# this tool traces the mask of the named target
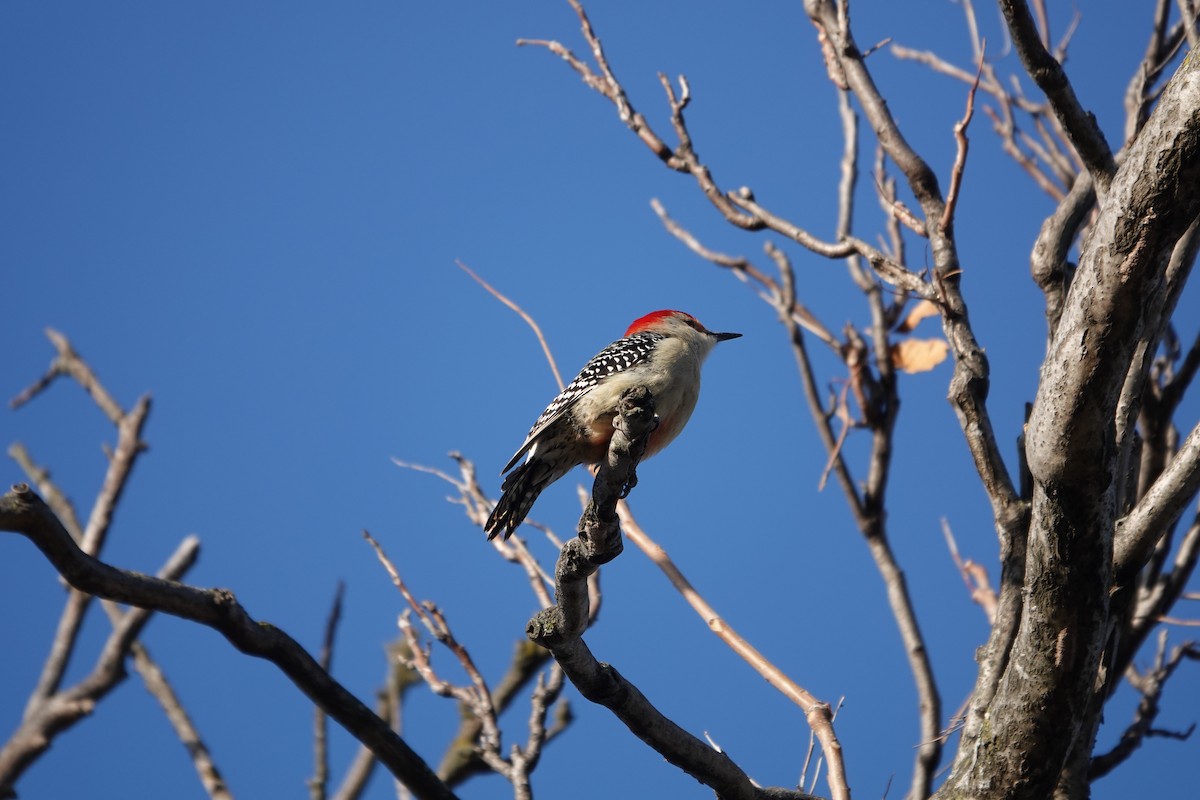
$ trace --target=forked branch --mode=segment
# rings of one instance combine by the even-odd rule
[[[389,726],[327,673],[308,652],[282,630],[251,618],[228,590],[199,588],[116,568],[83,553],[40,497],[22,484],[0,497],[0,529],[22,534],[38,547],[64,578],[78,590],[119,602],[173,615],[211,627],[244,653],[266,659],[277,666],[311,699],[374,752],[380,761],[419,798],[449,799],[455,797],[426,764]]]

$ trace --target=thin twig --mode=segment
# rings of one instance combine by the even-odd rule
[[[200,737],[194,723],[163,672],[140,642],[134,642],[131,648],[136,668],[150,694],[158,701],[181,742],[187,750],[202,785],[212,800],[232,800],[232,795],[207,746]]]
[[[973,601],[981,607],[990,625],[994,623],[997,610],[997,597],[989,582],[986,569],[973,561],[961,559],[956,540],[948,521],[943,517],[941,521],[942,531],[952,558]]]
[[[328,730],[327,715],[318,705],[314,712],[314,775],[308,782],[311,800],[324,800],[327,794],[327,787],[329,776],[329,761],[327,736]],[[331,671],[335,635],[341,616],[345,585],[343,581],[338,581],[333,600],[326,622],[318,662],[323,669]]]
[[[118,424],[125,416],[125,412],[99,381],[91,368],[74,349],[69,340],[61,333],[51,328],[46,328],[45,333],[55,347],[58,353],[47,372],[33,384],[11,400],[9,405],[14,409],[19,408],[46,389],[58,377],[69,376],[75,379],[93,399],[101,410],[113,424]]]
[[[500,737],[496,709],[487,683],[464,646],[454,636],[441,611],[431,601],[418,602],[400,576],[399,572],[378,543],[366,530],[363,535],[388,573],[392,582],[430,635],[454,655],[471,681],[471,686],[457,686],[437,676],[429,659],[429,653],[422,649],[404,614],[400,619],[400,626],[412,648],[412,663],[435,694],[457,698],[481,723],[480,735],[478,744],[480,757],[496,771],[512,780],[514,776],[510,766],[499,753]]]
[[[842,451],[851,428],[856,426],[856,421],[850,416],[847,397],[852,381],[846,380],[839,394],[834,416],[842,423],[835,444],[830,452],[818,482],[818,491],[823,491],[829,476],[842,457]]]
[[[457,452],[453,452],[449,455],[458,463],[462,479],[456,479],[438,468],[407,462],[393,457],[393,463],[403,468],[434,475],[455,487],[459,493],[458,498],[451,498],[451,502],[463,505],[471,522],[482,529],[493,503],[485,497],[476,477],[476,471],[472,462]],[[553,605],[547,587],[553,585],[553,581],[529,551],[519,535],[506,540],[498,536],[490,542],[506,561],[517,564],[523,568],[529,580],[531,588],[542,609]],[[552,532],[537,524],[527,520],[525,524],[541,528],[553,541],[555,537]]]
[[[729,269],[743,282],[750,280],[758,284],[760,297],[773,305],[781,294],[793,298],[788,311],[795,321],[835,350],[840,350],[840,343],[808,308],[796,301],[794,287],[782,286],[744,257],[732,256],[709,249],[700,242],[698,238],[669,216],[662,204],[655,198],[650,204],[667,230],[699,256],[719,266]]]
[[[803,689],[732,628],[691,584],[663,549],[639,525],[626,502],[622,500],[617,506],[622,528],[628,539],[638,546],[663,573],[713,633],[736,653],[773,687],[802,709],[811,729],[821,742],[823,751],[829,763],[829,781],[831,796],[836,800],[848,800],[850,795],[841,748],[832,724],[833,720],[830,706]]]
[[[1156,735],[1153,724],[1158,715],[1163,690],[1183,659],[1200,660],[1200,649],[1195,642],[1186,642],[1173,648],[1167,655],[1167,632],[1163,629],[1159,634],[1154,664],[1142,674],[1131,668],[1126,671],[1126,676],[1131,686],[1141,694],[1141,699],[1134,714],[1134,719],[1122,734],[1118,742],[1110,751],[1093,756],[1087,778],[1093,780],[1107,774],[1130,757],[1143,742],[1146,737]]]
[[[967,96],[966,109],[963,118],[954,125],[954,134],[957,145],[956,157],[952,168],[950,184],[947,194],[944,214],[939,224],[944,233],[952,224],[960,189],[968,151],[968,141],[966,131],[973,116],[975,95],[983,68],[986,40],[981,47],[976,75]]]
[[[515,312],[531,327],[537,338],[560,390],[565,385],[543,332],[533,317],[517,304],[488,283],[461,261],[456,260],[456,264],[473,279],[498,300]]]
[[[1046,95],[1057,120],[1096,184],[1098,194],[1105,194],[1116,170],[1112,152],[1093,115],[1083,108],[1060,64],[1049,52],[1024,0],[1000,0],[999,4],[1019,55],[1026,70]]]

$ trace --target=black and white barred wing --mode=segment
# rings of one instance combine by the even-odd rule
[[[511,470],[536,442],[539,436],[565,413],[585,394],[611,376],[650,359],[655,343],[666,337],[655,333],[639,333],[613,342],[589,361],[574,380],[552,401],[539,417],[529,432],[525,441],[502,471],[501,475]]]

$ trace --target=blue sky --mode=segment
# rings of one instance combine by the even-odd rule
[[[648,205],[653,197],[712,247],[766,262],[761,238],[725,227],[688,178],[668,172],[618,123],[613,109],[548,52],[514,46],[517,37],[556,38],[583,54],[577,22],[565,2],[520,3],[6,3],[0,6],[0,102],[6,110],[0,161],[0,255],[6,287],[4,397],[42,375],[53,354],[42,329],[63,330],[123,405],[153,394],[148,444],[118,513],[105,557],[119,566],[153,572],[187,533],[204,542],[189,583],[231,587],[253,615],[277,624],[315,651],[336,581],[348,583],[334,674],[362,698],[373,696],[402,603],[359,535],[365,527],[387,548],[416,595],[436,601],[490,678],[498,676],[535,605],[522,574],[498,558],[435,478],[394,467],[392,457],[452,470],[451,449],[476,461],[487,489],[556,388],[530,330],[454,266],[463,261],[539,319],[567,376],[645,311],[681,307],[714,329],[745,333],[710,357],[702,399],[688,429],[669,451],[644,465],[632,502],[640,521],[729,622],[816,696],[846,702],[837,723],[853,788],[863,798],[906,787],[917,735],[914,691],[881,583],[837,489],[816,490],[824,463],[785,338],[771,311],[743,286],[669,238]],[[763,203],[822,236],[832,236],[840,139],[835,98],[800,3],[603,3],[589,10],[636,107],[668,134],[658,71],[689,76],[694,97],[688,116],[698,151],[727,188],[749,184]],[[588,643],[687,730],[708,733],[761,784],[794,784],[809,738],[802,714],[716,641],[644,557],[632,549],[604,571],[605,609]],[[914,592],[948,715],[966,698],[974,676],[973,651],[987,633],[945,550],[939,520],[950,521],[964,555],[993,566],[996,548],[989,512],[946,397],[948,366],[905,377],[889,516],[891,539]],[[957,224],[972,320],[992,362],[991,414],[1010,457],[1045,345],[1041,297],[1028,276],[1028,248],[1051,203],[1003,155],[985,117],[978,114]],[[275,668],[243,658],[214,633],[164,616],[151,621],[143,639],[179,690],[237,796],[300,794],[311,771],[310,706]],[[20,784],[25,797],[203,797],[184,751],[135,677],[64,737]],[[588,770],[592,795],[703,796],[705,791],[630,737],[616,720],[567,690],[578,720],[549,750],[533,781],[539,796],[572,796],[579,759],[616,752],[621,770]],[[10,645],[0,665],[0,730],[12,730],[47,649],[63,596],[52,570],[25,540],[0,538],[0,637]],[[27,408],[0,413],[0,440],[24,442],[86,514],[103,475],[111,428],[75,385],[61,382]],[[1122,125],[1121,95],[1147,38],[1149,10],[1104,1],[1086,4],[1067,68],[1080,96],[1115,142]],[[906,134],[947,181],[965,87],[880,50],[870,63]],[[945,0],[856,3],[856,38],[865,46],[885,38],[970,63],[961,7]],[[1093,794],[1102,800],[1145,790],[1178,797],[1190,783],[1196,743],[1153,740]],[[869,322],[843,267],[792,248],[802,298],[833,329]],[[416,690],[405,712],[406,739],[434,763],[457,721],[452,703]],[[1161,725],[1186,729],[1200,706],[1200,677],[1185,664],[1168,690]],[[533,514],[565,536],[579,514],[572,480],[548,490]],[[1018,71],[989,5],[979,15],[1002,74]],[[873,241],[883,221],[863,173],[858,233]],[[108,623],[95,613],[72,676],[83,676]],[[1133,709],[1127,697],[1111,707],[1102,740],[1110,745]],[[490,777],[461,788],[466,798],[505,796],[507,787]],[[844,378],[844,368],[813,345],[823,385]],[[1180,306],[1185,338],[1197,329],[1194,291]],[[333,773],[339,776],[354,746],[335,737]],[[527,529],[533,550],[550,563],[552,548]],[[526,713],[518,709],[505,724],[522,739]],[[381,773],[369,796],[395,796]],[[847,446],[861,477],[863,442]],[[7,461],[4,483],[23,478]],[[917,242],[910,263],[929,260]]]

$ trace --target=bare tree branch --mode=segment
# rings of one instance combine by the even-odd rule
[[[10,407],[16,409],[28,402],[44,390],[58,377],[68,376],[74,378],[88,393],[111,422],[116,425],[126,416],[121,407],[97,379],[94,372],[73,348],[68,339],[61,333],[48,327],[45,332],[59,353],[45,375],[10,401]]]
[[[1024,0],[1000,0],[999,4],[1019,55],[1028,73],[1046,95],[1075,150],[1080,156],[1101,195],[1105,194],[1116,168],[1111,149],[1100,130],[1093,115],[1083,109],[1070,82],[1059,63],[1049,52],[1036,27]]]
[[[858,99],[885,152],[904,174],[925,215],[935,267],[935,290],[943,315],[943,325],[955,359],[955,372],[951,381],[950,394],[977,468],[991,499],[1001,539],[1012,537],[1025,512],[1017,496],[995,440],[986,406],[989,370],[985,354],[975,338],[968,319],[966,304],[959,287],[961,271],[952,232],[939,227],[946,208],[936,178],[929,166],[907,143],[872,78],[850,34],[848,30],[838,33],[839,39],[833,51],[850,88]],[[805,7],[811,19],[826,35],[838,29],[837,12],[831,0],[806,0]]]
[[[142,643],[133,642],[130,649],[135,667],[151,695],[159,702],[169,722],[188,751],[203,786],[213,800],[228,800],[231,795],[211,755],[178,697],[163,672]],[[83,540],[82,530],[73,506],[50,477],[49,471],[37,465],[24,447],[18,444],[10,447],[9,452],[35,484],[38,491],[48,498],[47,504],[76,542]],[[124,613],[117,605],[105,599],[101,605],[115,627],[121,623]],[[190,554],[185,569],[190,566],[199,550],[197,539],[184,540]],[[177,579],[183,572],[172,572],[168,577]]]
[[[323,800],[327,795],[327,786],[329,777],[328,732],[327,714],[318,706],[314,712],[314,775],[308,782],[311,800]],[[321,668],[327,672],[331,671],[335,634],[341,615],[345,584],[339,581],[335,590],[334,597],[326,623],[318,662]]]
[[[1144,495],[1133,510],[1118,522],[1114,542],[1114,570],[1118,581],[1128,581],[1144,563],[1164,530],[1175,523],[1200,490],[1200,424],[1185,439],[1180,449],[1168,466]]]
[[[1197,25],[1197,12],[1191,0],[1176,0],[1178,6],[1180,10],[1184,25],[1184,29],[1189,46],[1192,51],[1200,50],[1200,29]]]
[[[1100,656],[1109,639],[1109,612],[1118,451],[1114,421],[1139,340],[1153,325],[1157,312],[1167,301],[1164,271],[1177,244],[1200,212],[1200,198],[1189,188],[1200,183],[1200,70],[1191,58],[1178,71],[1108,187],[1047,358],[1027,431],[1026,451],[1034,486],[1028,561],[1038,568],[1027,574],[1024,589],[1029,594],[1012,647],[1023,678],[1002,682],[989,703],[987,728],[967,727],[960,754],[1020,739],[1042,755],[1035,769],[1008,759],[991,759],[987,767],[961,756],[947,785],[949,792],[984,794],[984,786],[1010,785],[1019,780],[1032,797],[1053,791],[1074,740],[1090,746],[1098,715],[1076,713],[1095,701]],[[1077,720],[1065,732],[1064,719]]]
[[[63,522],[64,526],[77,542],[81,540],[83,528],[79,521],[74,504],[66,496],[52,479],[48,469],[37,464],[23,444],[15,443],[8,448],[8,454],[21,468],[56,516]]]
[[[405,666],[394,653],[395,647],[394,642],[386,648],[388,668],[384,686],[377,694],[375,713],[386,723],[394,728],[398,722],[399,708],[408,689],[421,682],[414,671]],[[333,800],[357,800],[361,797],[378,762],[374,754],[367,746],[361,745],[333,796]]]
[[[1127,87],[1124,99],[1126,118],[1124,135],[1126,143],[1132,141],[1147,119],[1152,102],[1156,95],[1151,89],[1185,40],[1183,24],[1177,24],[1168,30],[1170,0],[1156,0],[1151,33],[1143,59],[1135,70]]]
[[[102,547],[115,509],[131,473],[135,460],[144,447],[139,438],[149,412],[149,397],[143,397],[130,414],[121,416],[118,421],[118,441],[102,486],[86,526],[80,535],[80,546],[87,554],[97,554]],[[69,664],[86,611],[92,599],[88,593],[70,592],[48,656],[37,684],[29,699],[29,707],[56,691]],[[89,384],[95,393],[103,393],[103,387],[92,377]]]
[[[510,759],[514,765],[514,770],[519,770],[527,777],[539,762],[544,745],[565,728],[561,717],[551,726],[547,726],[546,720],[550,710],[564,687],[565,677],[563,671],[555,665],[545,673],[539,673],[532,697],[529,724],[529,734],[526,744],[523,748],[514,746]]]
[[[674,587],[712,631],[771,685],[802,709],[829,762],[831,793],[832,798],[850,798],[850,790],[847,782],[841,745],[833,728],[833,716],[830,705],[820,700],[797,684],[731,627],[689,582],[663,548],[647,535],[634,518],[628,504],[622,501],[616,506],[623,531],[663,572]]]
[[[19,533],[30,539],[75,589],[112,600],[166,613],[213,627],[244,653],[266,659],[283,671],[305,694],[372,750],[396,777],[405,783],[419,798],[451,798],[455,796],[434,774],[425,762],[379,718],[322,669],[304,649],[280,629],[252,619],[228,590],[207,590],[117,569],[97,560],[80,549],[37,494],[22,485],[0,497],[0,529]]]
[[[708,167],[700,161],[693,148],[683,113],[690,100],[690,90],[685,79],[680,79],[681,91],[677,94],[666,76],[659,75],[671,109],[672,123],[680,144],[673,150],[666,145],[641,114],[635,111],[603,54],[603,49],[581,4],[576,0],[568,0],[581,22],[582,30],[600,70],[599,75],[561,44],[553,41],[521,39],[517,44],[543,46],[564,59],[583,79],[586,84],[610,100],[617,108],[620,119],[671,169],[693,175],[707,198],[730,223],[747,230],[771,229],[826,257],[841,258],[853,252],[859,252],[885,281],[923,296],[931,296],[930,287],[916,276],[865,242],[853,238],[837,243],[824,242],[798,226],[777,216],[755,202],[752,192],[746,187],[727,193],[717,185]]]
[[[495,298],[519,315],[530,327],[534,332],[552,371],[556,382],[560,390],[564,387],[564,383],[543,333],[536,321],[518,305],[489,284],[462,262],[456,260],[456,264]]]
[[[475,526],[482,528],[494,503],[485,496],[478,482],[474,464],[460,453],[451,452],[450,456],[460,467],[461,479],[456,479],[436,468],[409,463],[393,457],[392,462],[401,467],[435,475],[458,489],[459,497],[452,501],[464,506],[468,517]],[[520,565],[525,571],[532,590],[542,608],[550,606],[551,602],[546,586],[552,585],[552,581],[518,535],[506,540],[498,536],[490,542],[506,561]],[[527,520],[525,524],[537,527],[542,527]],[[555,546],[562,546],[560,541]]]
[[[955,537],[948,521],[944,517],[941,521],[942,531],[952,558],[961,575],[972,600],[982,609],[989,623],[995,625],[997,611],[997,596],[990,584],[986,569],[969,559],[965,560],[960,555]]]
[[[832,259],[840,259],[856,254],[862,256],[883,280],[896,287],[922,298],[931,299],[935,296],[933,287],[914,273],[891,259],[880,250],[855,237],[848,236],[835,243],[821,241],[798,226],[774,214],[758,203],[749,189],[745,188],[729,194],[731,202],[747,212],[764,227],[781,234],[798,243],[817,254]]]
[[[509,777],[509,765],[504,763],[499,755],[500,737],[496,710],[489,687],[466,649],[455,637],[440,610],[431,601],[418,602],[400,576],[398,571],[376,540],[365,530],[363,535],[388,573],[393,583],[427,631],[441,644],[455,656],[471,681],[471,686],[456,686],[438,677],[434,671],[427,652],[423,650],[408,619],[407,612],[400,619],[400,627],[411,650],[411,664],[436,694],[458,699],[481,723],[479,752],[496,771]]]
[[[692,234],[668,215],[665,209],[657,199],[653,199],[650,204],[667,230],[699,256],[721,267],[729,269],[744,282],[749,281],[759,285],[759,296],[765,301],[773,305],[777,303],[780,292],[793,297],[791,313],[796,323],[815,335],[838,353],[841,349],[841,344],[825,325],[807,308],[794,299],[794,285],[790,289],[783,287],[746,258],[717,252],[706,247]]]
[[[1165,629],[1160,632],[1154,666],[1140,674],[1131,669],[1127,677],[1142,696],[1134,715],[1134,719],[1121,736],[1119,741],[1110,751],[1094,756],[1091,760],[1088,778],[1093,780],[1109,773],[1128,758],[1143,742],[1144,738],[1153,735],[1153,725],[1159,713],[1162,694],[1168,681],[1184,658],[1200,661],[1200,650],[1194,642],[1187,642],[1173,648],[1170,655],[1166,656],[1167,633]]]
[[[170,723],[189,754],[202,785],[212,800],[232,800],[233,796],[215,763],[207,746],[200,737],[193,722],[162,671],[143,646],[135,641],[131,647],[135,665],[148,690],[161,705]],[[180,576],[165,576],[175,578]]]
[[[478,756],[477,744],[484,722],[474,715],[464,715],[460,726],[437,769],[439,777],[450,786],[457,786],[473,775],[491,770]],[[491,691],[492,701],[498,715],[503,714],[525,687],[541,674],[540,670],[550,659],[550,653],[525,639],[516,643],[509,667]],[[537,761],[527,767],[532,770]]]
[[[115,610],[114,628],[88,676],[70,688],[56,690],[30,703],[17,730],[0,751],[0,797],[15,797],[15,786],[22,774],[51,746],[55,737],[92,712],[98,702],[127,677],[124,664],[142,629],[151,617],[153,609],[135,608],[122,613]],[[44,524],[57,525],[57,534],[67,546],[79,553],[74,541],[39,498],[23,485],[0,498],[0,530],[10,530],[14,503],[13,499],[33,498],[33,506],[44,519]],[[195,561],[199,544],[195,537],[187,537],[160,572],[163,581],[175,579],[185,573]]]
[[[1170,564],[1170,570],[1158,575],[1137,593],[1136,605],[1130,615],[1129,627],[1123,640],[1118,667],[1130,664],[1139,647],[1183,594],[1200,560],[1200,514],[1195,514],[1179,542]]]
[[[1085,173],[1080,175],[1067,194],[1043,223],[1031,254],[1031,272],[1034,280],[1045,296],[1045,311],[1048,329],[1047,349],[1056,334],[1071,276],[1067,261],[1067,255],[1089,211],[1095,203],[1095,194],[1091,177]]]
[[[588,625],[588,598],[587,579],[601,564],[609,562],[623,550],[616,509],[618,502],[631,486],[630,480],[654,424],[653,398],[641,388],[628,390],[622,402],[606,461],[600,467],[594,484],[592,501],[581,517],[578,536],[564,543],[555,572],[557,605],[536,614],[527,627],[529,638],[549,650],[568,678],[586,699],[609,708],[630,730],[670,762],[730,800],[749,800],[766,796],[729,757],[691,735],[662,714],[611,665],[599,663],[580,637]],[[809,795],[773,788],[770,797],[805,798]]]
[[[46,375],[11,401],[12,408],[18,408],[31,400],[59,376],[70,376],[83,387],[118,430],[118,442],[109,460],[109,466],[85,528],[80,529],[72,506],[55,490],[50,496],[53,504],[68,511],[71,535],[77,539],[84,551],[92,555],[98,554],[103,546],[113,515],[130,476],[136,459],[146,448],[140,437],[150,409],[149,396],[143,396],[131,412],[126,413],[101,383],[93,370],[78,354],[64,335],[52,329],[45,331],[58,353]],[[73,653],[79,630],[92,597],[86,594],[71,590],[38,681],[27,703],[26,714],[58,689]],[[40,484],[49,483],[48,476],[30,474]]]
[[[973,116],[975,95],[978,88],[980,75],[982,71],[984,54],[981,50],[979,55],[978,67],[975,78],[968,93],[965,113],[961,120],[955,124],[954,131],[957,147],[957,154],[952,168],[950,185],[946,199],[946,210],[939,224],[944,232],[952,223],[968,152],[968,139],[965,133]]]

